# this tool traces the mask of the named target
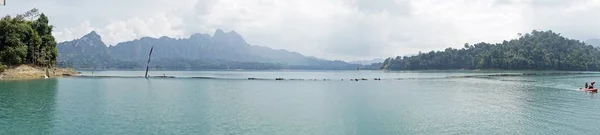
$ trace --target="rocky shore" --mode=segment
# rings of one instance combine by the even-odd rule
[[[36,79],[49,78],[67,76],[72,76],[80,74],[73,69],[57,68],[53,68],[35,67],[27,65],[20,65],[22,66],[13,67],[5,70],[4,72],[0,73],[0,80],[19,80]]]

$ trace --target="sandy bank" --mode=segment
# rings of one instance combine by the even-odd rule
[[[0,80],[12,80],[33,79],[50,78],[54,77],[71,76],[78,75],[79,73],[72,69],[56,68],[50,68],[34,67],[27,65],[20,65],[22,66],[13,67],[8,69],[1,73],[0,74]]]

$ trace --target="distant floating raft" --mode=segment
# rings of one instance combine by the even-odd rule
[[[599,73],[592,73],[570,72],[560,72],[558,73],[508,73],[498,74],[476,75],[454,76],[432,77],[427,77],[417,78],[413,77],[409,78],[389,78],[391,79],[373,78],[372,80],[380,81],[383,80],[425,80],[448,79],[473,78],[487,79],[507,77],[524,76],[543,76],[566,75],[576,75],[585,74],[596,75],[600,75]],[[217,80],[266,80],[289,81],[331,81],[335,79],[310,79],[292,78],[287,79],[279,77],[275,78],[258,78],[254,77],[244,78],[224,78],[204,76],[194,76],[190,77],[180,76],[167,76],[163,74],[162,76],[151,76],[147,75],[143,76],[113,76],[109,75],[105,76],[99,75],[77,75],[71,77],[86,78],[162,78],[185,79],[194,79]],[[340,81],[348,80],[353,81],[366,81],[371,80],[366,78],[353,78],[349,79],[336,79]],[[536,82],[531,80],[517,80],[504,78],[499,81],[508,81],[531,82]]]

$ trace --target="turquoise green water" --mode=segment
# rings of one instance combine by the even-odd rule
[[[164,74],[176,76],[201,76],[227,79],[153,79],[129,78],[65,78],[25,81],[0,81],[0,134],[324,134],[328,135],[343,134],[598,134],[600,130],[600,98],[597,94],[576,90],[587,81],[600,80],[597,74],[523,76],[509,77],[443,78],[449,76],[486,75],[494,72],[450,71],[407,72],[354,71],[225,71],[182,72],[169,71]],[[330,79],[333,81],[300,81],[242,80],[249,77],[266,78]],[[83,72],[88,75],[143,75],[143,72],[127,72],[112,71],[108,72]],[[385,79],[381,81],[348,81],[349,78],[376,78]],[[418,78],[400,80],[393,78]],[[152,72],[156,76],[164,72]]]

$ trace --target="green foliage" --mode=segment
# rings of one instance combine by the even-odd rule
[[[521,70],[567,70],[596,71],[600,70],[600,50],[577,40],[574,40],[563,37],[558,34],[551,31],[538,31],[534,30],[529,34],[522,35],[517,39],[494,44],[486,43],[479,43],[472,45],[465,44],[465,48],[460,49],[448,48],[443,51],[424,53],[415,56],[390,58],[386,59],[382,67],[383,69],[396,70],[417,70],[440,69],[498,69]]]
[[[0,73],[4,72],[7,68],[7,66],[2,64],[1,62],[0,65]]]
[[[43,14],[39,14],[37,9],[33,9],[23,14],[15,17],[7,16],[3,17],[0,21],[0,61],[8,65],[28,64],[32,64],[40,66],[56,66],[56,59],[58,55],[58,51],[56,47],[56,43],[51,33],[52,31],[52,26],[48,24],[48,18]]]

